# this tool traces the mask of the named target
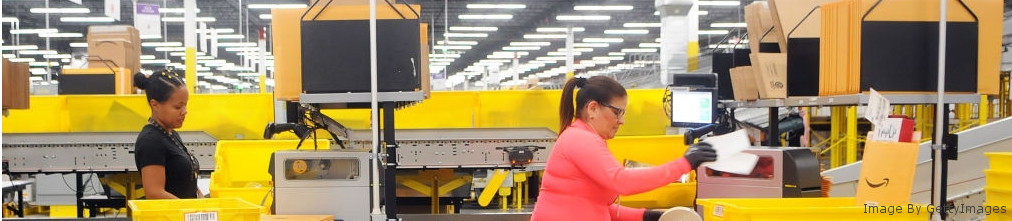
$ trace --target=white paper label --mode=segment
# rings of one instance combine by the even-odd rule
[[[713,209],[713,213],[712,214],[717,217],[723,217],[723,213],[724,207],[721,205],[715,205]]]
[[[196,212],[194,213],[188,213],[184,214],[184,220],[187,221],[218,221],[217,212]]]
[[[890,110],[890,102],[884,97],[876,91],[874,89],[870,89],[870,95],[867,108],[865,114],[865,118],[869,120],[871,123],[877,127],[881,120],[886,119],[891,111]]]
[[[875,126],[873,140],[882,141],[899,142],[902,125],[904,119],[900,118],[889,118],[881,120],[879,124]]]

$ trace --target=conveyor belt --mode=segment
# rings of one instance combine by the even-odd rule
[[[10,172],[15,173],[49,173],[72,172],[110,172],[137,171],[133,152],[138,132],[88,132],[86,133],[12,133],[4,134],[3,145],[3,160],[8,161]],[[204,132],[180,132],[180,136],[189,150],[198,159],[201,171],[213,171],[215,166],[214,156],[217,139]]]

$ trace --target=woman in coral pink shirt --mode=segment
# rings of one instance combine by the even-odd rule
[[[628,169],[620,165],[609,150],[605,141],[614,137],[620,125],[624,123],[624,116],[628,98],[625,89],[613,79],[601,76],[588,78],[572,78],[564,85],[560,108],[560,134],[548,159],[539,196],[532,215],[532,220],[579,220],[583,221],[602,220],[657,220],[661,213],[643,209],[624,207],[615,203],[618,196],[642,193],[668,184],[677,180],[684,174],[697,167],[700,163],[715,160],[716,154],[710,146],[704,143],[691,146],[683,157],[659,166],[646,168]],[[575,97],[575,108],[573,93],[576,87],[580,88]]]

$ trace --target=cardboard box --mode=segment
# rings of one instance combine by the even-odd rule
[[[89,31],[87,36],[89,55],[93,57],[89,59],[89,68],[108,68],[107,63],[99,60],[95,57],[101,57],[101,60],[106,60],[110,62],[109,65],[115,64],[115,67],[121,67],[133,70],[140,70],[141,65],[139,59],[141,52],[139,31],[132,26],[118,25],[111,26],[89,26]]]
[[[759,94],[759,98],[763,99],[778,98],[787,98],[786,69],[786,55],[782,53],[759,53],[750,55],[752,59],[752,64],[755,69],[758,81],[756,81]]]
[[[759,96],[758,94],[756,74],[752,66],[742,66],[740,67],[729,69],[731,78],[734,96],[734,99],[739,101],[756,100]]]
[[[29,107],[30,86],[29,77],[30,75],[28,63],[10,62],[6,59],[3,59],[2,82],[3,80],[3,105],[3,109],[28,109]]]

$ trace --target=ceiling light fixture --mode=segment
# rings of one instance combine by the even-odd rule
[[[468,4],[467,3],[466,8],[471,9],[522,9],[526,8],[526,5],[522,4]]]
[[[80,33],[43,33],[38,35],[40,36],[38,37],[57,38],[68,38],[83,37],[84,35]]]
[[[180,42],[143,42],[142,41],[141,46],[146,47],[181,47],[184,45]]]
[[[141,55],[140,58],[140,60],[152,60],[157,58],[153,55]]]
[[[576,47],[607,47],[611,45],[607,43],[606,43],[574,43],[573,46]]]
[[[644,29],[612,29],[610,30],[605,30],[604,33],[607,34],[648,34],[650,30]]]
[[[153,60],[140,60],[140,63],[143,64],[167,64],[171,62],[167,59],[155,59]]]
[[[245,37],[244,35],[240,34],[230,34],[228,35],[217,35],[217,39],[244,39]]]
[[[8,59],[8,61],[13,62],[35,62],[35,58],[10,58],[12,59]]]
[[[727,34],[730,32],[727,30],[699,30],[697,33],[697,34],[702,35],[722,35]]]
[[[509,51],[525,51],[540,50],[540,47],[534,46],[505,46],[507,47],[503,47],[502,50]]]
[[[457,26],[448,27],[450,31],[496,31],[499,29],[496,27],[467,27]]]
[[[746,27],[746,23],[712,23],[711,22],[710,27],[717,28],[722,28],[741,27]]]
[[[596,6],[582,5],[580,6],[576,6],[575,5],[574,10],[579,11],[624,11],[633,10],[634,8],[633,6],[629,5],[618,5]]]
[[[82,14],[91,13],[90,9],[86,8],[31,8],[30,11],[32,13],[37,13],[41,14],[48,13],[52,14],[61,13],[71,14],[72,13]]]
[[[272,9],[277,8],[288,9],[292,9],[305,8],[309,6],[306,4],[249,4],[248,3],[247,8],[252,9]]]
[[[432,58],[459,58],[460,56],[460,54],[429,54],[429,57]]]
[[[507,14],[460,14],[462,15],[458,15],[458,19],[471,20],[508,20],[513,18],[513,15]]]
[[[624,41],[624,39],[620,38],[583,38],[583,42],[600,43],[620,43]]]
[[[61,17],[60,20],[62,22],[114,22],[115,20],[111,17]]]
[[[549,42],[512,42],[511,41],[510,46],[548,46],[552,44]]]
[[[250,42],[221,42],[217,43],[218,48],[219,47],[254,47],[258,46],[258,43]]]
[[[10,34],[33,34],[52,33],[56,33],[59,31],[56,29],[13,29],[15,30],[10,30]]]
[[[155,50],[158,51],[170,51],[168,52],[175,51],[185,51],[185,47],[156,47]]]
[[[657,52],[657,49],[655,48],[625,48],[627,49],[622,49],[621,52],[626,53],[653,53]]]
[[[182,17],[163,17],[162,20],[164,22],[184,22],[186,18]],[[215,22],[217,18],[211,17],[196,17],[195,20],[197,22]]]
[[[556,20],[565,21],[599,21],[610,20],[611,17],[606,15],[558,15],[560,16],[556,16]]]
[[[47,54],[42,56],[44,57],[42,58],[51,59],[68,59],[72,57],[71,55],[67,54]]]
[[[267,20],[271,20],[272,19],[272,15],[270,14],[260,14],[258,17],[261,19]]]
[[[39,46],[35,45],[3,45],[5,46],[0,46],[0,50],[37,50]]]
[[[641,43],[640,42],[639,47],[644,48],[657,48],[661,47],[661,44],[659,43]]]
[[[432,47],[436,50],[469,50],[473,47],[465,45],[464,45],[439,45]]]
[[[17,52],[22,55],[52,55],[57,54],[57,51],[53,50],[24,50]]]
[[[568,27],[546,27],[542,28],[537,28],[536,31],[539,32],[563,32],[563,33],[568,31]],[[573,32],[581,32],[585,31],[585,28],[581,27],[573,27]]]
[[[488,34],[486,33],[444,33],[444,36],[447,37],[473,37],[484,38],[488,37]]]
[[[661,25],[661,23],[626,23],[622,26],[628,28],[634,28],[653,27],[660,27]]]
[[[449,40],[448,45],[476,45],[479,43],[476,41],[450,41]],[[444,41],[437,41],[437,44],[440,45],[445,45],[448,44]]]
[[[525,34],[522,38],[529,39],[563,39],[567,37],[567,35],[563,34]]]

